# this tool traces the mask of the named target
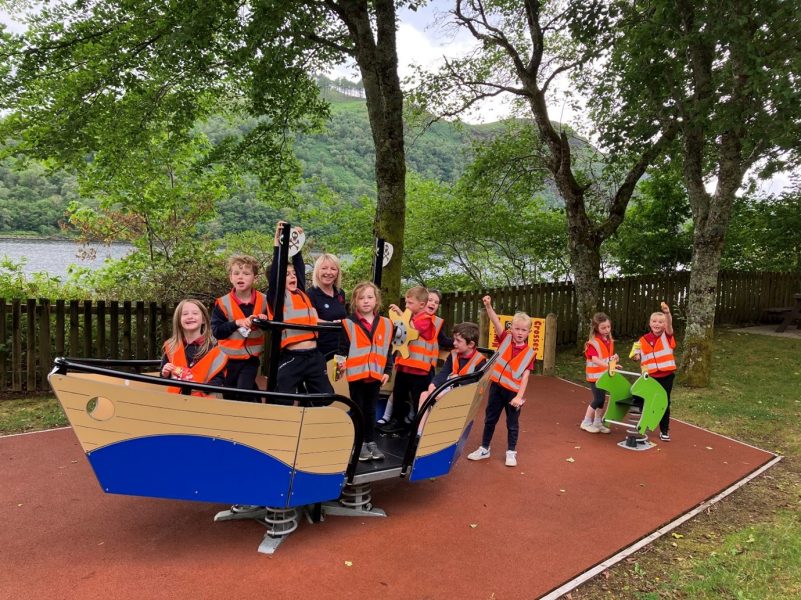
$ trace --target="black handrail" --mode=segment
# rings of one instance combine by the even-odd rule
[[[347,413],[354,425],[354,447],[346,472],[348,483],[352,482],[358,462],[358,456],[364,439],[363,414],[359,406],[349,398],[336,394],[297,394],[255,390],[248,390],[191,382],[181,381],[136,373],[128,373],[97,366],[103,364],[126,367],[126,363],[139,363],[143,361],[105,360],[107,359],[56,357],[53,372],[64,375],[71,371],[85,372],[170,387],[180,386],[182,393],[187,394],[196,389],[209,393],[234,393],[258,400],[264,398],[268,399],[299,401],[304,408],[316,402],[340,402],[349,407]],[[159,361],[152,361],[159,365]],[[235,402],[240,400],[230,400]]]
[[[424,403],[419,409],[411,425],[409,442],[406,449],[401,467],[401,476],[405,477],[416,455],[417,450],[418,440],[416,433],[419,427],[420,422],[427,411],[435,405],[444,390],[455,385],[464,385],[472,383],[481,379],[497,358],[497,354],[490,350],[493,354],[484,364],[480,369],[469,374],[454,377],[448,380],[433,390]],[[484,353],[488,349],[479,349]]]

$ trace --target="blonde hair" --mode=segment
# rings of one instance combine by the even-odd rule
[[[408,290],[405,294],[405,299],[410,297],[416,299],[424,304],[428,302],[428,298],[429,294],[428,290],[422,286],[414,286]]]
[[[592,316],[587,342],[585,342],[584,349],[585,352],[597,333],[598,333],[598,328],[600,324],[611,320],[605,313],[597,312]],[[609,340],[613,341],[612,335],[610,329]]]
[[[315,260],[312,275],[312,286],[320,288],[319,271],[325,261],[328,261],[335,265],[338,271],[337,276],[333,286],[337,289],[341,289],[342,273],[340,259],[333,254],[323,253]]]
[[[255,257],[248,255],[231,255],[226,261],[226,270],[229,276],[231,274],[233,267],[238,265],[250,268],[254,276],[259,274],[259,262]]]
[[[523,312],[516,312],[513,316],[512,323],[517,322],[523,323],[530,329],[532,325],[532,319],[527,313]]]
[[[663,312],[657,311],[652,313],[651,314],[649,318],[649,323],[653,317],[657,316],[665,318],[665,314]]]
[[[366,289],[372,289],[376,299],[376,305],[373,313],[377,315],[382,305],[382,298],[380,289],[374,283],[367,281],[358,283],[353,290],[351,297],[351,305],[355,304],[358,300],[362,292]]]
[[[199,300],[193,299],[184,299],[178,303],[174,312],[172,323],[172,327],[173,335],[167,340],[166,349],[168,354],[172,354],[180,345],[184,343],[184,338],[181,323],[181,317],[183,308],[188,304],[192,304],[199,308],[202,318],[202,323],[200,329],[200,333],[203,337],[203,342],[199,346],[198,352],[195,356],[197,361],[208,352],[212,347],[216,345],[216,341],[211,334],[210,329],[209,313],[206,307]]]

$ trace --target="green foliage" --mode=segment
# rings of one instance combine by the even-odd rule
[[[24,261],[15,262],[0,253],[0,298],[9,299],[50,298],[69,299],[80,299],[86,296],[86,288],[69,278],[66,282],[57,277],[50,276],[46,273],[36,273],[26,275],[24,268]]]

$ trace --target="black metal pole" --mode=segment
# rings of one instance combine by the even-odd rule
[[[278,321],[284,321],[283,315],[287,269],[289,254],[289,243],[291,227],[289,223],[283,223],[280,236],[277,264],[276,278],[273,301],[273,320]],[[278,364],[283,328],[271,328],[270,359],[267,382],[267,391],[275,391],[277,379]],[[305,274],[297,274],[298,278]]]
[[[384,249],[385,240],[379,237],[376,241],[376,246],[374,255],[373,272],[373,282],[379,289],[381,285],[383,265]]]

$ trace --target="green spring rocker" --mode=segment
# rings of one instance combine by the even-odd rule
[[[645,374],[633,373],[619,370],[605,373],[596,381],[596,386],[609,394],[609,400],[606,412],[604,416],[604,422],[624,426],[632,430],[626,441],[626,447],[635,447],[637,443],[635,432],[642,436],[657,428],[667,408],[667,395],[664,389],[657,381]],[[634,403],[634,397],[642,399],[643,403],[642,412],[636,425],[622,421]],[[623,374],[637,376],[636,380],[631,385]]]

